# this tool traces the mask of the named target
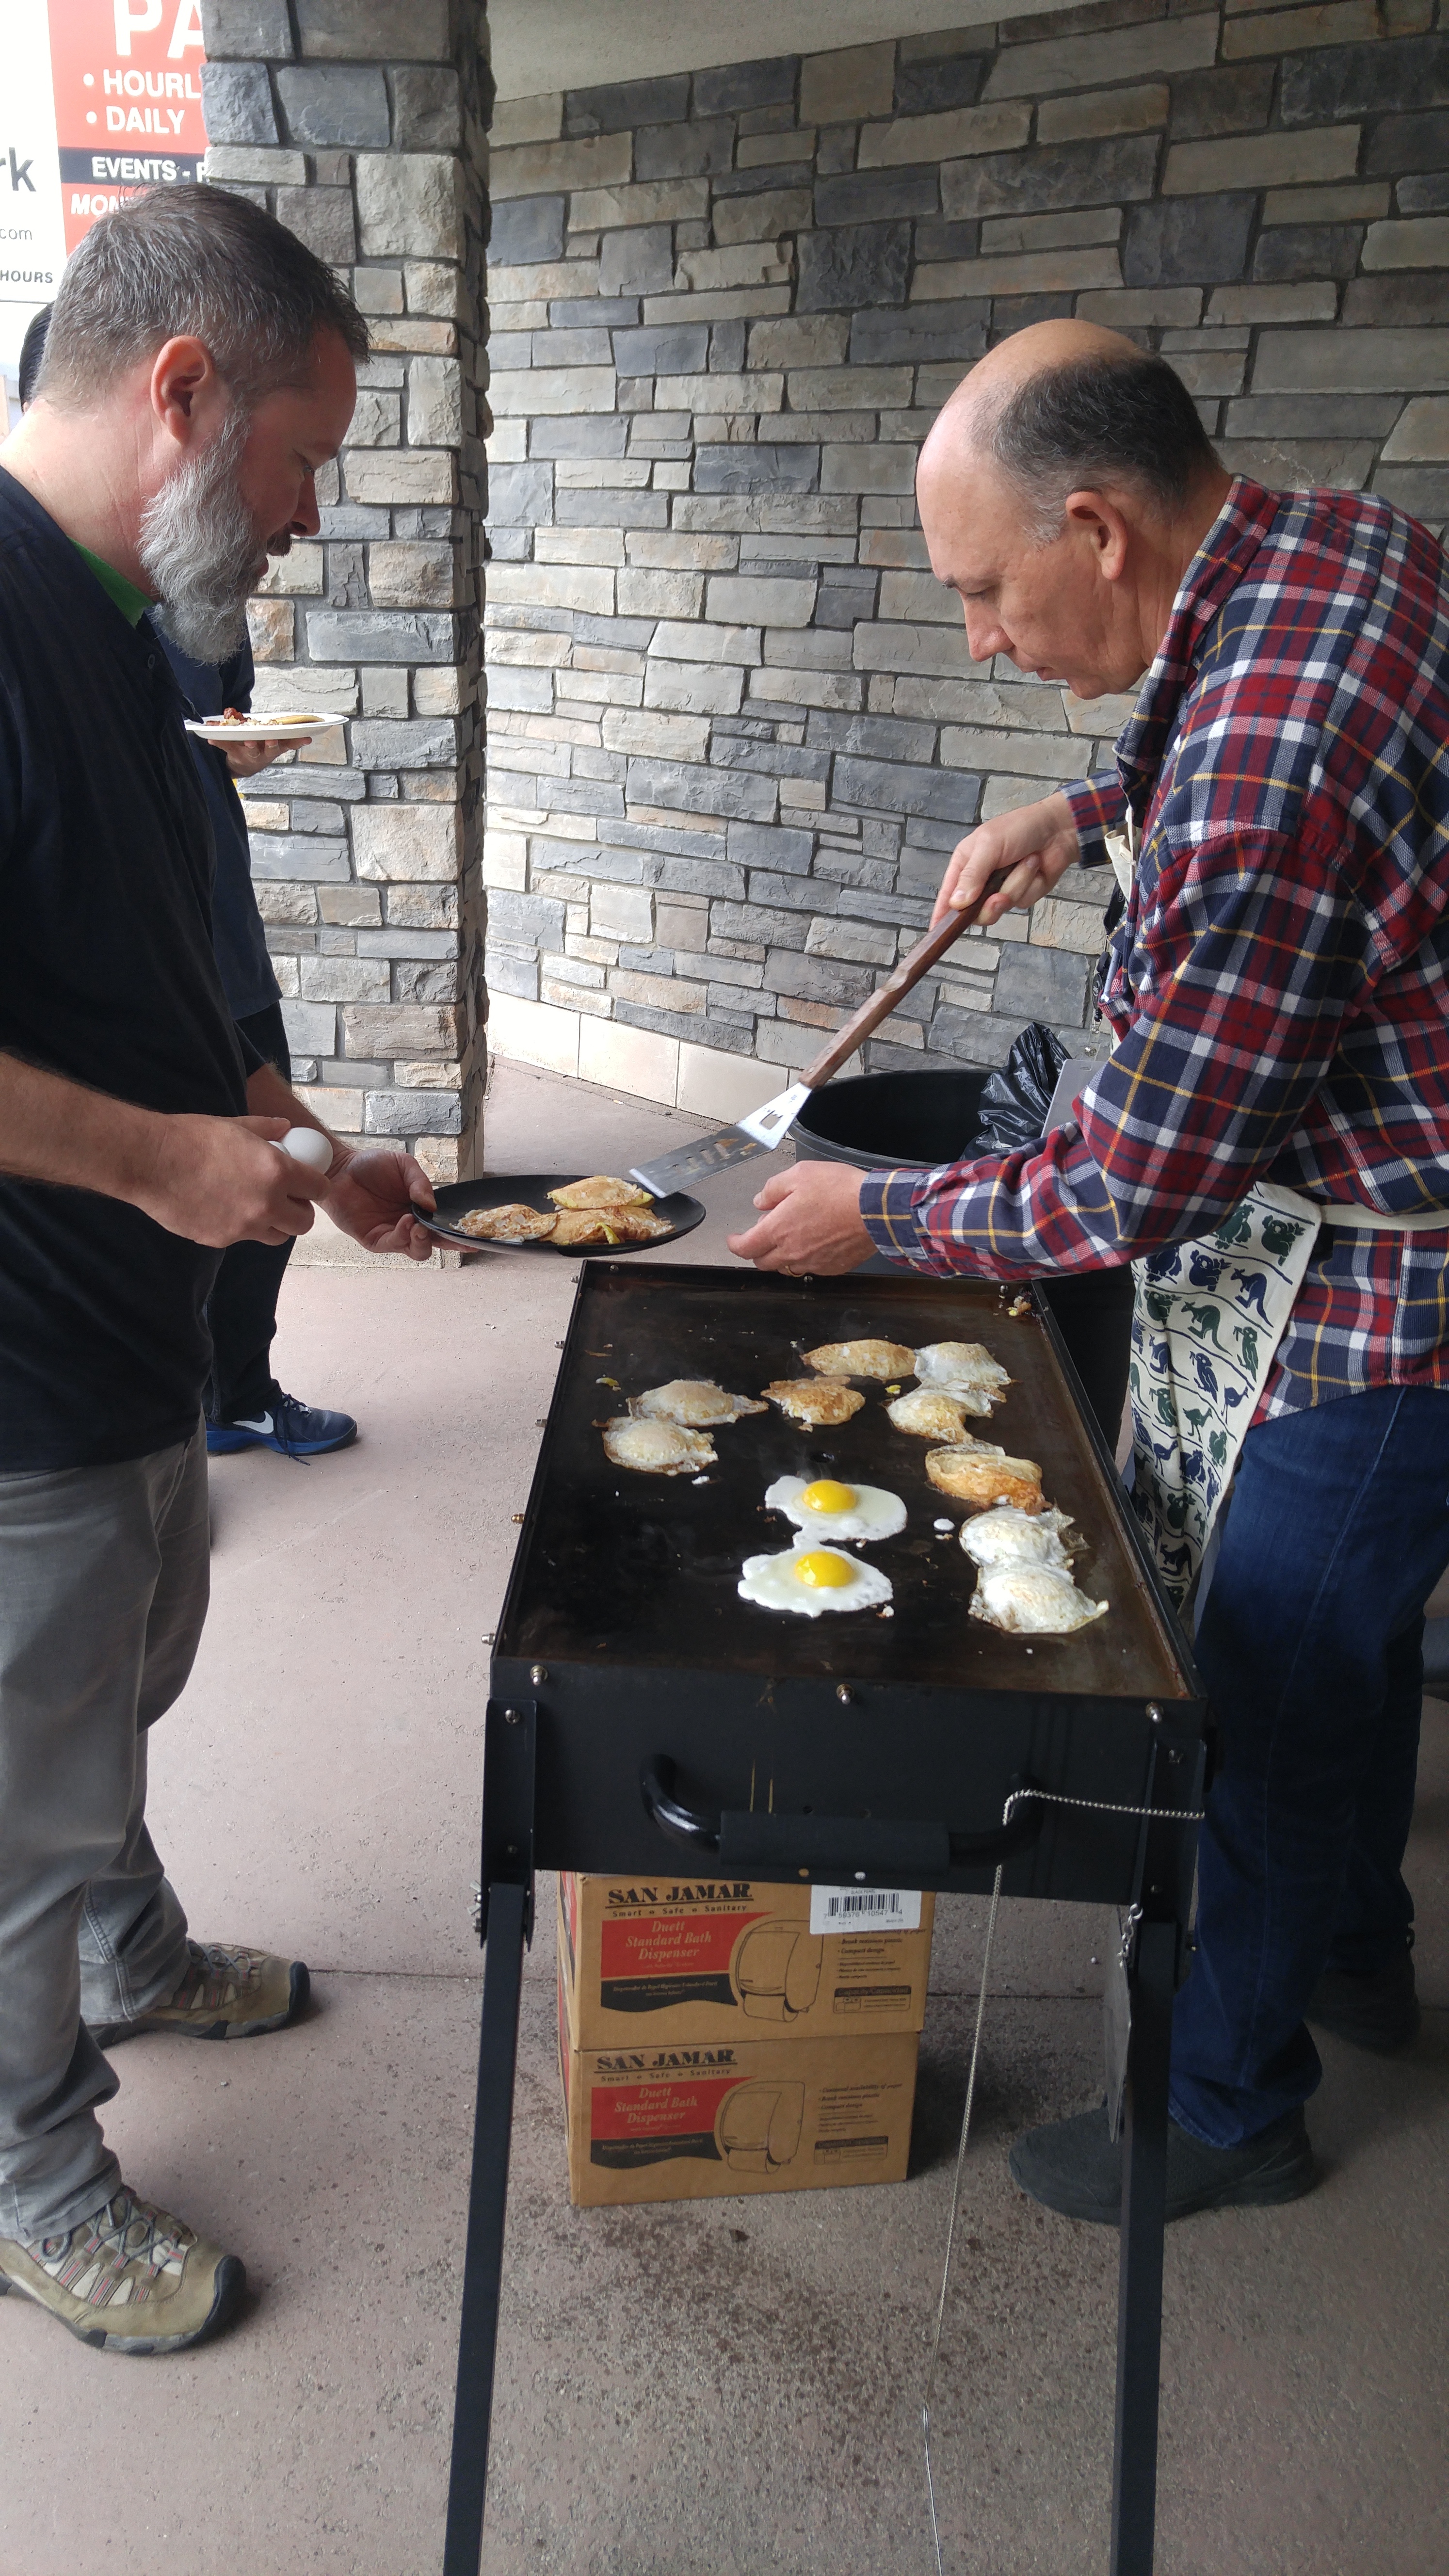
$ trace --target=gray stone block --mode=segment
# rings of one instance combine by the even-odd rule
[[[529,444],[532,457],[543,459],[571,458],[610,459],[624,456],[628,432],[628,420],[622,417],[557,415],[537,418],[529,424]]]
[[[251,874],[260,881],[289,880],[313,883],[346,881],[351,876],[346,841],[312,833],[292,834],[253,832],[250,838]],[[288,796],[295,792],[289,776]]]
[[[642,126],[677,121],[687,116],[689,84],[687,73],[653,79],[644,79],[564,92],[563,133],[568,138],[629,130]]]
[[[500,526],[530,527],[552,523],[553,474],[543,460],[492,466],[489,478],[489,518]]]
[[[1235,192],[1156,202],[1130,211],[1122,254],[1122,273],[1125,284],[1140,287],[1219,283],[1238,280],[1244,273],[1257,200],[1253,194]]]
[[[353,756],[368,768],[381,767],[401,769],[452,767],[458,758],[454,720],[444,717],[391,720],[355,720],[352,729]]]
[[[1173,79],[1171,93],[1171,136],[1174,141],[1204,139],[1265,127],[1270,114],[1275,66],[1270,60],[1180,74]]]
[[[781,57],[741,63],[695,72],[693,91],[693,111],[696,116],[733,113],[780,103],[793,104],[799,71],[798,57]]]
[[[1003,947],[997,973],[994,1008],[1005,1016],[1014,1013],[1022,1020],[1038,1019],[1078,1027],[1084,1022],[1089,960],[1070,951],[1035,946],[1017,940]]]
[[[990,309],[987,299],[959,298],[893,310],[881,307],[856,314],[852,327],[849,354],[851,364],[959,363],[964,369],[984,353]]]
[[[917,228],[916,253],[918,263],[922,264],[976,257],[979,251],[982,235],[982,226],[976,221],[921,222]]]
[[[1449,520],[1449,466],[1419,465],[1381,465],[1374,477],[1373,489],[1395,507],[1436,527]]]
[[[669,495],[661,492],[578,490],[564,489],[555,494],[554,515],[557,524],[588,527],[664,529],[668,524]]]
[[[454,1135],[461,1133],[461,1103],[460,1094],[426,1089],[418,1090],[370,1090],[364,1097],[364,1133],[383,1136]]]
[[[972,1065],[995,1066],[1005,1062],[1010,1042],[1009,1027],[992,1013],[967,1011],[940,1005],[933,1014],[929,1034],[929,1051],[944,1052]],[[908,1066],[904,1058],[897,1069],[920,1070],[918,1062]]]
[[[794,878],[765,869],[756,869],[749,872],[749,901],[764,906],[790,908],[812,914],[830,912],[835,908],[838,898],[834,886],[821,882],[819,876]]]
[[[887,761],[929,764],[936,746],[935,725],[867,714],[854,715],[812,710],[807,721],[806,742],[813,749],[844,752]]]
[[[279,139],[268,74],[265,65],[257,63],[216,62],[202,65],[204,112],[207,137],[211,144],[275,144]]]
[[[489,990],[531,1000],[538,999],[538,961],[489,944],[485,951],[485,979]]]
[[[1364,156],[1364,169],[1369,176],[1394,176],[1411,172],[1440,172],[1449,166],[1449,113],[1419,112],[1385,117],[1370,128]]]
[[[1427,174],[1405,178],[1399,182],[1396,193],[1399,212],[1405,217],[1449,211],[1449,171],[1432,175]]]
[[[1433,35],[1420,38],[1337,47],[1289,55],[1282,66],[1281,113],[1285,126],[1326,123],[1334,119],[1402,110],[1408,100],[1427,108],[1449,103],[1449,37]]]
[[[279,187],[276,192],[276,217],[322,260],[333,266],[348,266],[356,259],[357,247],[352,196],[348,187]]]
[[[948,217],[965,218],[1144,200],[1153,194],[1158,150],[1157,139],[1151,134],[1100,139],[1046,150],[992,155],[949,165],[943,173],[943,206]]]
[[[311,59],[444,62],[451,56],[450,0],[295,0],[302,55]],[[290,45],[279,49],[290,55]]]
[[[607,367],[612,363],[610,337],[603,328],[586,326],[575,329],[551,329],[529,335],[531,364],[541,367]],[[499,355],[496,341],[489,345],[494,374],[502,371],[507,361]],[[524,335],[503,335],[507,341]]]
[[[637,297],[604,297],[558,299],[551,301],[548,308],[550,328],[578,329],[597,328],[603,330],[634,325],[640,321],[640,303]],[[496,346],[496,336],[490,346]]]
[[[745,821],[731,821],[725,838],[730,862],[753,869],[763,868],[792,875],[808,875],[813,851],[813,835],[809,831],[767,826]]]
[[[665,855],[656,864],[653,880],[661,892],[742,900],[745,890],[745,880],[742,871],[719,858],[698,859],[680,855]],[[716,839],[713,846],[717,853],[719,845]]]
[[[873,988],[874,976],[866,969],[796,951],[771,953],[765,965],[765,989],[795,998],[853,1009],[864,1001]]]
[[[630,807],[647,806],[685,812],[705,812],[764,821],[772,819],[777,799],[773,781],[753,773],[697,765],[630,759],[627,772],[627,796]]]
[[[560,260],[564,243],[566,200],[561,194],[501,201],[493,205],[488,254],[490,266],[532,265]]]
[[[933,164],[923,167],[854,172],[818,181],[815,191],[815,220],[818,225],[861,224],[877,220],[935,216],[939,210],[939,168]]]
[[[1277,226],[1261,234],[1257,244],[1252,269],[1253,279],[1272,282],[1327,278],[1346,279],[1354,275],[1363,241],[1363,227],[1357,224]]]
[[[494,887],[488,891],[489,935],[516,948],[526,948],[537,941],[551,948],[562,948],[566,923],[566,906],[551,898]]]
[[[1250,396],[1229,402],[1224,425],[1227,437],[1259,440],[1357,438],[1379,441],[1387,436],[1402,412],[1402,396],[1395,394]]]
[[[813,163],[808,159],[799,163],[760,166],[721,174],[715,179],[713,191],[717,206],[724,200],[768,193],[778,197],[780,192],[806,191],[811,187],[814,176]],[[716,240],[749,237],[737,234],[727,235],[716,214]]]
[[[797,948],[803,946],[807,933],[807,916],[757,904],[720,901],[712,904],[710,915],[710,937],[742,944],[749,943]]]
[[[713,754],[717,765],[751,770],[763,778],[785,777],[809,780],[823,786],[830,775],[828,755],[811,753],[791,745],[759,740],[733,739],[730,727],[719,721],[714,727]]]
[[[634,171],[636,180],[645,181],[729,173],[733,164],[735,133],[734,119],[718,118],[640,128],[634,139]]]
[[[974,822],[982,781],[972,774],[939,768],[840,756],[835,762],[834,801],[840,806],[924,816],[965,825]]]
[[[895,88],[895,113],[901,116],[919,115],[977,104],[992,59],[989,52],[954,55],[931,61],[898,64]]]
[[[455,620],[442,612],[402,612],[360,609],[338,611],[310,609],[307,618],[309,652],[314,661],[333,663],[433,664],[453,660],[455,653]]]
[[[688,375],[705,370],[708,355],[709,333],[705,325],[676,325],[615,330],[612,337],[614,363],[620,376]]]
[[[837,228],[799,238],[799,279],[795,306],[801,312],[904,304],[911,257],[911,227],[906,221]]]
[[[204,31],[207,56],[218,63],[236,58],[291,61],[294,49],[286,0],[205,0]]]
[[[798,446],[764,445],[738,447],[726,444],[707,445],[697,451],[694,470],[694,490],[700,494],[745,494],[814,491],[819,476],[820,447],[804,443]]]
[[[1449,273],[1432,274],[1376,275],[1353,280],[1344,291],[1342,322],[1350,326],[1441,328],[1449,323]]]
[[[447,149],[458,144],[461,134],[461,106],[457,73],[450,68],[400,64],[391,72],[396,143],[405,149]]]
[[[601,294],[606,297],[666,292],[672,287],[674,273],[671,226],[667,224],[630,226],[605,233],[601,246],[599,278]]]
[[[302,145],[386,149],[390,140],[390,113],[385,81],[380,68],[308,65],[281,68],[276,77],[289,141]]]

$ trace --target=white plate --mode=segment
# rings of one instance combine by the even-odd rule
[[[185,719],[185,728],[200,738],[220,746],[271,741],[304,740],[317,733],[339,728],[351,719],[339,714],[321,713],[307,716],[259,718],[240,724],[222,722],[218,719],[201,720]]]

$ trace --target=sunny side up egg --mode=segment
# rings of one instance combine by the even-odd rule
[[[788,1476],[779,1479],[766,1491],[765,1507],[781,1512],[803,1531],[825,1539],[884,1540],[905,1528],[908,1514],[904,1502],[889,1490],[828,1479],[809,1480]]]
[[[781,1554],[752,1556],[745,1561],[738,1587],[740,1597],[771,1609],[792,1612],[812,1618],[834,1611],[854,1611],[883,1606],[892,1600],[892,1583],[878,1568],[830,1549],[797,1547]]]

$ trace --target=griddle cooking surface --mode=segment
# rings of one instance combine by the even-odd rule
[[[759,1677],[806,1676],[1000,1690],[1172,1698],[1189,1695],[1164,1621],[1126,1536],[1124,1496],[1099,1463],[1045,1329],[1033,1312],[1014,1320],[994,1285],[869,1277],[798,1281],[742,1269],[595,1264],[584,1271],[495,1652],[524,1660],[726,1670]],[[1013,1378],[1002,1406],[967,1428],[1041,1464],[1045,1497],[1069,1514],[1084,1539],[1072,1570],[1085,1593],[1111,1603],[1109,1615],[1065,1639],[1007,1637],[967,1614],[976,1571],[955,1536],[967,1513],[927,1482],[924,1460],[933,1443],[895,1430],[881,1385],[857,1379],[866,1405],[841,1427],[797,1429],[775,1406],[712,1432],[718,1459],[702,1483],[611,1466],[596,1424],[626,1410],[626,1399],[676,1377],[714,1380],[727,1390],[756,1398],[771,1379],[811,1376],[801,1354],[816,1345],[869,1335],[918,1346],[941,1339],[982,1340]],[[893,1617],[871,1611],[795,1617],[740,1600],[736,1587],[745,1557],[789,1548],[797,1533],[784,1516],[761,1509],[766,1488],[787,1473],[872,1483],[899,1494],[910,1516],[902,1534],[859,1551],[893,1583]],[[950,1538],[933,1533],[936,1519],[951,1520]]]

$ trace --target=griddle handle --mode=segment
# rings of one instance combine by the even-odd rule
[[[1029,1800],[1007,1824],[978,1833],[948,1831],[944,1826],[878,1820],[741,1812],[712,1816],[695,1814],[675,1795],[676,1769],[670,1758],[661,1755],[641,1768],[641,1791],[646,1812],[664,1835],[694,1851],[725,1859],[726,1866],[754,1871],[787,1868],[793,1873],[806,1863],[817,1878],[866,1866],[876,1877],[893,1871],[936,1879],[952,1867],[996,1866],[1029,1847],[1040,1835],[1047,1811],[1042,1801]],[[1010,1783],[1015,1794],[1034,1785],[1019,1774]]]
[[[663,1834],[693,1850],[717,1856],[719,1850],[720,1820],[697,1816],[675,1797],[675,1765],[663,1755],[641,1769],[641,1791],[646,1812]]]

